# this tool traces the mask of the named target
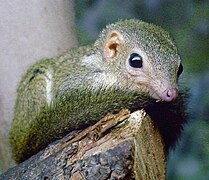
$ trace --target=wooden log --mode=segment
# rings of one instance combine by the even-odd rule
[[[166,179],[166,159],[163,142],[158,130],[154,125],[149,116],[142,110],[131,113],[127,110],[122,110],[119,114],[106,116],[95,124],[82,131],[76,131],[72,132],[63,138],[51,144],[43,150],[17,166],[9,170],[0,176],[0,179],[69,179],[76,180],[85,179],[89,180],[116,179],[151,179]]]

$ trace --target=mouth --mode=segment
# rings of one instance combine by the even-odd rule
[[[149,86],[143,85],[144,86],[140,85],[139,87],[141,91],[142,91],[148,94],[148,95],[156,100],[156,102],[164,101],[167,102],[171,102],[175,101],[178,95],[178,93],[177,89],[170,88],[169,90],[169,88],[165,90],[160,94],[154,90],[154,88]]]
[[[159,94],[154,90],[155,89],[149,86],[143,85],[144,86],[140,85],[139,84],[139,89],[144,92],[146,93],[151,97],[155,99],[157,103],[158,102],[163,101],[163,100]]]

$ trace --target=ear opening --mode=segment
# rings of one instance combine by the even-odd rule
[[[104,48],[104,55],[105,59],[109,60],[113,58],[117,55],[119,49],[120,49],[122,42],[123,44],[123,39],[121,34],[120,33],[116,31],[111,31],[113,32],[110,32],[106,41]]]

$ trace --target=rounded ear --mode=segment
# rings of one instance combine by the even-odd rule
[[[121,34],[120,33],[116,31],[111,31],[113,32],[110,32],[107,39],[105,43],[104,50],[104,58],[108,60],[109,60],[115,57],[116,56],[119,49],[120,48],[122,43],[123,43],[123,39]]]

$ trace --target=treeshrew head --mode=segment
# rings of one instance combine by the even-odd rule
[[[103,59],[109,66],[118,78],[121,84],[129,85],[131,89],[143,91],[147,93],[158,101],[168,101],[166,102],[174,101],[178,95],[178,76],[182,73],[183,67],[180,62],[180,57],[178,54],[176,46],[172,38],[169,33],[161,28],[161,27],[138,20],[125,20],[108,26],[101,34],[99,39],[95,44],[102,46],[102,51]]]

